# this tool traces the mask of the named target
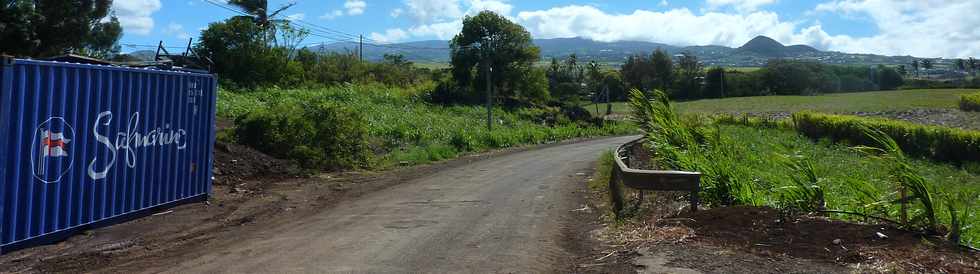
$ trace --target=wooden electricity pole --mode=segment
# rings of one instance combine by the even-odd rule
[[[363,35],[359,35],[359,51],[358,49],[359,57],[359,61],[363,61]]]
[[[488,132],[492,130],[493,119],[492,112],[492,85],[491,76],[492,70],[489,58],[484,57],[483,63],[483,69],[485,77],[486,85],[486,97],[487,119],[487,124]]]
[[[493,95],[491,76],[493,69],[491,65],[492,59],[492,37],[486,37],[481,45],[483,69],[486,83],[486,91],[487,125],[488,131],[492,131],[493,120],[492,109],[492,93]]]

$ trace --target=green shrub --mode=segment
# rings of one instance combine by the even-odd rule
[[[972,94],[963,95],[960,100],[959,105],[960,109],[964,111],[976,111],[980,112],[980,93],[974,93]]]
[[[875,141],[866,135],[866,128],[880,130],[895,140],[899,147],[909,156],[923,157],[941,161],[948,161],[956,163],[976,162],[980,161],[980,132],[937,126],[922,125],[901,121],[877,118],[868,118],[853,116],[825,114],[807,111],[794,113],[792,117],[797,129],[801,134],[816,139],[828,137],[835,141],[841,141],[854,145],[876,145]]]
[[[235,134],[239,143],[250,146],[273,156],[295,160],[304,168],[313,169],[337,169],[357,167],[364,167],[368,164],[370,152],[366,141],[367,133],[364,120],[358,113],[346,108],[327,103],[311,103],[306,105],[288,104],[277,104],[268,109],[258,109],[239,118]]]

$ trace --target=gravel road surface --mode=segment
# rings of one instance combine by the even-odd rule
[[[608,150],[636,137],[617,137],[556,146],[496,157],[449,169],[403,184],[391,187],[336,206],[314,216],[279,225],[258,233],[254,237],[219,248],[212,248],[178,264],[145,269],[149,272],[201,273],[208,272],[373,272],[546,272],[559,271],[575,257],[562,241],[562,228],[575,223],[572,211],[582,207],[582,198],[578,191],[584,187],[583,181],[601,151]]]

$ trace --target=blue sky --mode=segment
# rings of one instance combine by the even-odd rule
[[[459,28],[462,17],[483,10],[493,10],[524,26],[537,38],[584,37],[602,41],[636,40],[683,45],[715,45],[738,46],[757,35],[766,35],[786,44],[807,44],[821,49],[847,52],[948,58],[980,55],[980,18],[974,14],[980,9],[980,1],[962,0],[825,0],[803,1],[779,0],[714,0],[680,1],[676,0],[606,1],[537,0],[532,1],[494,0],[270,0],[270,6],[278,7],[292,1],[296,5],[282,13],[280,17],[328,28],[336,32],[317,30],[303,44],[334,41],[345,37],[337,32],[352,35],[364,35],[370,42],[387,43],[451,38]],[[196,38],[209,23],[223,20],[236,14],[207,2],[224,3],[224,0],[114,0],[115,12],[124,26],[124,52],[144,49],[142,45],[154,45],[161,40],[169,46],[185,46],[188,38]]]

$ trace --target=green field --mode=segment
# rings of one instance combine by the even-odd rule
[[[794,112],[804,110],[811,110],[823,112],[842,113],[885,111],[897,111],[922,108],[937,108],[956,109],[961,95],[977,92],[977,90],[965,89],[930,89],[928,90],[909,90],[844,93],[830,94],[815,96],[771,96],[741,97],[717,99],[708,99],[676,103],[675,107],[680,111],[686,113],[739,113],[762,112]],[[613,112],[622,114],[630,111],[624,102],[613,103]],[[594,104],[586,107],[591,111],[595,111]],[[605,104],[601,104],[600,111],[605,112]]]

